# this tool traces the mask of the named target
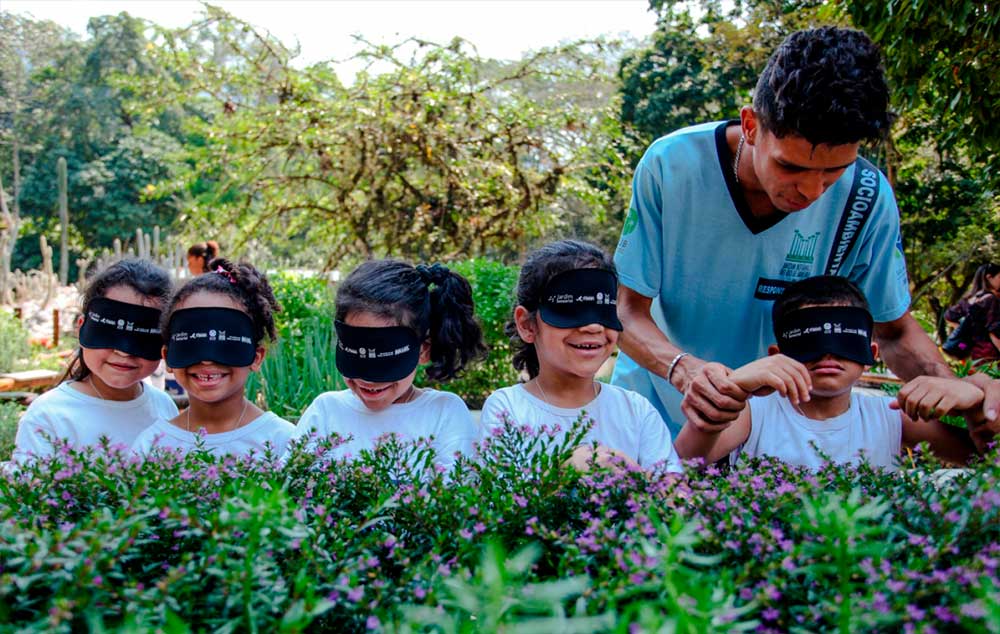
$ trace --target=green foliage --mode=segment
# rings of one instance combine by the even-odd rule
[[[31,355],[31,348],[28,341],[29,337],[28,331],[14,315],[5,311],[0,311],[0,373],[21,370]]]
[[[285,419],[295,421],[309,404],[321,393],[346,387],[335,366],[336,335],[332,319],[315,317],[298,321],[295,327],[298,334],[285,339],[280,339],[268,348],[267,355],[258,373],[251,374],[246,386],[246,395],[264,409],[268,409]]]
[[[750,94],[768,57],[786,35],[794,30],[842,21],[829,5],[812,0],[793,1],[779,3],[757,0],[726,3],[712,0],[690,3],[673,0],[651,0],[650,6],[659,17],[650,47],[632,52],[623,59],[620,71],[622,105],[620,118],[645,142],[634,157],[635,162],[650,141],[680,128],[698,123],[737,117],[740,107],[750,103]]]
[[[5,459],[11,455],[13,451],[17,427],[20,417],[24,410],[23,407],[14,402],[0,400],[0,456]]]
[[[149,54],[157,73],[122,77],[122,87],[135,93],[127,111],[141,120],[156,120],[162,113],[183,109],[197,114],[183,119],[189,139],[179,177],[161,182],[158,193],[180,192],[192,227],[231,227],[228,243],[241,244],[259,234],[322,245],[328,266],[348,257],[394,254],[417,259],[453,259],[535,237],[556,221],[552,206],[562,182],[594,158],[593,147],[603,147],[611,110],[605,101],[551,91],[552,86],[587,86],[590,80],[607,81],[601,56],[592,61],[577,45],[539,52],[511,65],[481,59],[460,39],[441,46],[414,39],[393,47],[366,43],[358,55],[374,69],[362,71],[351,86],[343,86],[328,63],[296,69],[292,52],[271,36],[213,7],[207,7],[205,19],[185,29],[160,30]],[[287,254],[302,257],[301,247],[290,247]]]
[[[150,72],[144,22],[125,14],[90,19],[88,30],[91,37],[84,42],[48,23],[39,23],[7,13],[0,13],[0,75],[7,85],[5,112],[12,113],[0,127],[7,143],[0,145],[0,169],[24,216],[31,220],[15,253],[14,266],[25,269],[39,266],[38,233],[45,234],[51,243],[58,244],[58,190],[55,168],[58,157],[67,163],[69,206],[72,210],[71,260],[98,247],[109,247],[116,237],[127,243],[134,238],[136,226],[150,231],[154,225],[169,226],[176,215],[172,200],[151,196],[151,184],[173,177],[173,158],[181,146],[170,116],[141,124],[122,109],[130,91],[111,85],[111,75],[143,75]]]
[[[1000,7],[993,1],[974,2],[965,0],[841,0],[854,23],[865,30],[883,48],[898,102],[908,110],[929,112],[933,121],[933,136],[940,149],[967,147],[978,160],[992,164],[996,183],[996,149],[1000,144],[1000,118],[996,112],[1000,102],[1000,88],[995,80],[1000,63]]]
[[[259,373],[252,374],[247,384],[247,394],[249,398],[282,417],[294,421],[315,397],[326,391],[341,389],[345,386],[335,366],[336,335],[333,325],[333,294],[326,280],[320,277],[295,275],[290,273],[276,273],[268,278],[281,310],[275,315],[278,341],[268,346],[267,355]]]
[[[453,392],[462,397],[470,408],[478,409],[489,395],[498,388],[516,384],[519,375],[512,365],[512,351],[509,338],[504,332],[506,323],[512,319],[519,268],[484,259],[473,259],[448,265],[455,271],[468,279],[472,287],[476,316],[483,330],[484,339],[489,349],[486,359],[467,368],[458,378],[436,387]],[[422,369],[418,375],[417,384],[428,384]]]
[[[712,467],[680,477],[595,467],[584,475],[564,463],[587,430],[578,424],[564,436],[531,433],[511,424],[485,442],[477,461],[461,459],[447,475],[433,468],[433,451],[424,443],[404,444],[392,438],[348,461],[337,457],[338,438],[318,440],[313,450],[294,449],[285,463],[218,458],[199,450],[184,457],[163,453],[142,461],[112,450],[60,450],[52,458],[0,476],[0,622],[19,631],[135,630],[139,631],[534,632],[774,632],[991,631],[998,612],[997,546],[1000,528],[1000,465],[995,454],[971,469],[943,480],[919,454],[917,466],[894,475],[861,467],[827,466],[816,472],[761,459],[724,475]]]

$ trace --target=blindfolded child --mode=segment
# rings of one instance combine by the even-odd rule
[[[465,402],[452,393],[413,386],[418,365],[427,364],[426,376],[433,381],[445,381],[455,376],[467,363],[485,354],[481,328],[474,318],[472,293],[468,280],[440,265],[416,266],[394,259],[364,262],[339,285],[336,297],[337,367],[349,389],[320,394],[305,411],[296,428],[296,437],[314,433],[322,437],[333,433],[352,438],[338,449],[338,455],[356,454],[360,449],[370,449],[379,437],[392,432],[403,439],[432,438],[437,464],[450,469],[456,453],[470,454],[478,431]]]
[[[189,451],[201,441],[206,449],[220,454],[261,455],[269,448],[277,457],[284,453],[294,426],[272,413],[263,411],[244,397],[245,384],[251,372],[258,371],[265,358],[264,339],[276,340],[274,314],[279,308],[265,275],[247,263],[235,264],[222,258],[210,262],[210,272],[190,280],[174,294],[163,318],[164,356],[177,381],[189,396],[189,407],[176,416],[160,418],[138,436],[133,446],[139,452],[148,453],[155,447]]]
[[[502,424],[505,416],[516,423],[536,428],[559,425],[563,433],[583,414],[594,423],[585,441],[597,443],[599,463],[616,456],[648,469],[658,464],[670,471],[681,470],[668,428],[654,407],[640,394],[594,380],[597,372],[613,351],[622,327],[617,315],[617,280],[613,262],[601,249],[586,243],[568,240],[548,244],[529,255],[521,270],[517,288],[517,304],[507,330],[515,349],[514,368],[528,372],[529,382],[494,391],[483,406],[482,420],[487,434]],[[590,458],[584,446],[573,461],[581,466]]]
[[[937,417],[958,413],[977,416],[985,396],[980,388],[958,379],[920,377],[906,384],[895,399],[851,392],[864,370],[874,362],[878,347],[872,340],[874,324],[865,297],[854,284],[842,277],[818,276],[792,283],[775,303],[772,315],[777,345],[771,345],[770,356],[736,369],[729,378],[748,394],[757,394],[734,422],[706,426],[687,421],[675,444],[682,458],[703,457],[712,463],[729,455],[731,462],[766,455],[797,465],[819,468],[827,457],[838,464],[862,461],[890,470],[896,469],[901,447],[926,442],[939,457],[953,463],[965,463],[976,449],[968,431],[940,422]]]
[[[162,341],[160,331],[161,312],[170,295],[171,282],[167,272],[145,260],[125,259],[109,266],[94,277],[84,293],[82,314],[78,322],[80,346],[61,384],[38,398],[31,404],[20,421],[15,442],[14,459],[18,461],[51,454],[53,449],[47,437],[65,439],[74,449],[96,444],[104,437],[114,444],[130,445],[141,432],[159,417],[171,418],[177,414],[177,408],[167,394],[142,382],[156,370],[161,358]]]

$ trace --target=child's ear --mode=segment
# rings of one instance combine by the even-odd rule
[[[878,359],[879,357],[879,348],[878,343],[873,341],[871,344],[871,349],[873,358]],[[866,367],[870,367],[872,366],[868,366]]]
[[[535,319],[531,312],[522,305],[518,305],[514,311],[514,319],[518,334],[525,343],[534,343],[536,332],[536,326]]]
[[[266,348],[262,346],[258,346],[255,353],[254,360],[250,367],[252,371],[258,372],[265,358],[266,354]]]
[[[161,356],[162,360],[166,361],[167,355],[167,345],[166,347],[165,345],[161,347]],[[172,369],[168,367],[168,371],[172,372],[173,370]]]
[[[429,337],[421,345],[420,353],[419,355],[418,364],[425,364],[430,362],[430,357],[431,345]]]
[[[781,352],[779,348],[776,344],[771,344],[770,346],[769,344],[767,351],[769,356],[780,354]]]

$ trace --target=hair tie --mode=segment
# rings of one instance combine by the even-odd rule
[[[430,286],[432,284],[441,286],[450,274],[450,270],[437,262],[429,267],[424,265],[416,265],[416,270],[426,285]]]
[[[215,273],[219,274],[227,278],[231,284],[236,284],[236,280],[232,273],[224,268],[220,265],[216,267]]]

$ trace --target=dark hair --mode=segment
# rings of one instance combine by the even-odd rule
[[[203,272],[209,272],[210,268],[209,263],[218,256],[220,248],[216,241],[206,241],[197,243],[188,248],[187,255],[191,257],[201,258],[203,262]]]
[[[805,306],[848,306],[862,308],[870,312],[869,304],[863,292],[851,281],[840,276],[822,275],[803,279],[790,285],[773,304],[772,311],[772,323],[776,340],[778,336],[778,325],[787,314]]]
[[[974,275],[972,284],[969,291],[963,295],[962,299],[970,299],[984,292],[993,292],[989,289],[987,289],[986,276],[996,276],[1000,271],[1000,265],[992,263],[987,263],[978,267]]]
[[[191,279],[176,291],[162,317],[161,330],[165,341],[170,339],[169,320],[177,305],[186,298],[200,291],[205,291],[226,295],[238,301],[253,321],[254,335],[254,345],[260,345],[266,336],[271,342],[277,338],[274,315],[281,310],[265,275],[249,263],[242,262],[237,264],[223,258],[218,258],[210,262],[209,273]]]
[[[127,258],[112,264],[94,276],[89,282],[83,295],[82,314],[86,315],[93,300],[105,296],[110,289],[120,286],[128,287],[140,295],[157,300],[162,305],[166,305],[170,298],[172,283],[167,271],[147,260],[135,258]],[[78,349],[61,380],[82,381],[91,375],[91,370],[86,366],[82,354],[82,349]]]
[[[344,321],[349,314],[355,312],[368,312],[414,330],[422,340],[429,336],[431,364],[426,371],[427,378],[436,381],[452,379],[471,361],[485,356],[486,351],[481,328],[474,316],[474,305],[471,286],[465,278],[439,264],[427,267],[422,265],[415,266],[399,260],[385,259],[364,262],[340,283],[335,299],[337,320]]]
[[[886,136],[894,118],[889,109],[889,93],[880,51],[863,31],[828,26],[795,32],[787,37],[770,58],[757,83],[753,98],[753,109],[763,127],[779,138],[791,135],[801,136],[814,145],[824,144],[840,145],[867,140],[879,140]]]
[[[612,259],[600,248],[589,243],[575,240],[562,240],[545,245],[529,254],[521,268],[516,291],[516,304],[525,307],[534,317],[542,298],[543,290],[551,278],[560,273],[570,270],[584,268],[595,268],[606,269],[616,273],[616,269]],[[534,344],[525,342],[518,333],[515,320],[511,319],[505,326],[505,333],[509,336],[514,353],[513,364],[516,370],[526,370],[532,379],[539,374],[539,361]]]

